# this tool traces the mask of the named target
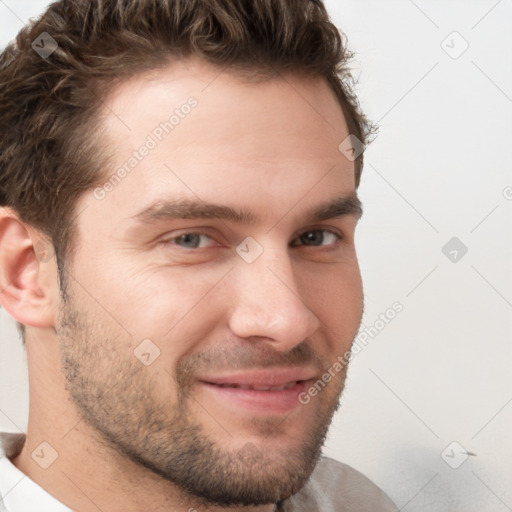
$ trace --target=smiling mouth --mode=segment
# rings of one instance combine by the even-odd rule
[[[278,386],[263,386],[243,384],[231,383],[225,383],[217,384],[219,383],[205,382],[208,384],[216,386],[223,388],[232,388],[244,390],[265,391],[281,391],[290,389],[294,387],[299,381],[293,381],[286,384]]]
[[[209,402],[216,403],[232,411],[235,416],[245,411],[259,416],[278,415],[287,414],[303,405],[298,398],[306,389],[311,380],[306,380],[289,380],[273,385],[269,383],[223,382],[199,381],[198,383],[207,394]]]

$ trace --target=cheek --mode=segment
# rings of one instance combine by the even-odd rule
[[[362,316],[363,302],[362,281],[357,263],[352,264],[334,265],[321,271],[304,275],[301,286],[303,291],[302,298],[319,319],[327,331],[327,336],[339,350],[349,347],[358,330]]]
[[[323,312],[327,314],[336,312],[339,316],[341,311],[345,317],[357,316],[362,307],[362,297],[363,297],[361,276],[357,261],[353,260],[349,263],[345,263],[333,265],[324,265],[298,272],[300,284],[299,288],[302,292],[302,296],[307,302],[308,306],[317,308],[319,313]]]
[[[161,349],[167,360],[179,357],[195,349],[197,345],[206,339],[222,315],[222,299],[219,295],[219,285],[227,271],[195,268],[159,268],[139,270],[130,277],[119,279],[118,288],[111,303],[117,319],[130,334],[135,344],[137,340],[151,339]]]

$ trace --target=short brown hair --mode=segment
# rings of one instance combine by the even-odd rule
[[[0,56],[0,205],[12,207],[23,221],[37,228],[52,240],[60,269],[67,255],[73,251],[73,214],[77,199],[84,192],[98,185],[105,175],[105,156],[95,134],[103,99],[114,84],[136,74],[163,66],[171,60],[198,56],[214,64],[260,80],[284,71],[325,78],[336,94],[351,133],[366,143],[372,127],[361,111],[353,90],[353,80],[347,63],[351,55],[346,48],[344,37],[330,20],[321,0],[60,0],[50,5],[46,12],[20,31],[14,43],[7,46]],[[33,46],[43,36],[51,36],[58,46],[44,59]],[[362,169],[362,155],[355,160],[355,181],[358,186]]]

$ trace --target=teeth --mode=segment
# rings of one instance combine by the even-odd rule
[[[294,387],[297,381],[293,381],[281,386],[256,386],[237,384],[219,384],[219,386],[224,388],[228,387],[240,389],[245,390],[268,391],[282,391]]]

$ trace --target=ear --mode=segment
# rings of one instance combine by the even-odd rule
[[[1,207],[0,212],[0,304],[14,319],[28,326],[39,327],[51,327],[54,323],[54,315],[55,289],[59,287],[56,281],[52,284],[49,274],[55,273],[49,268],[55,265],[51,243],[36,230],[28,226],[20,220],[16,213],[9,208]]]

